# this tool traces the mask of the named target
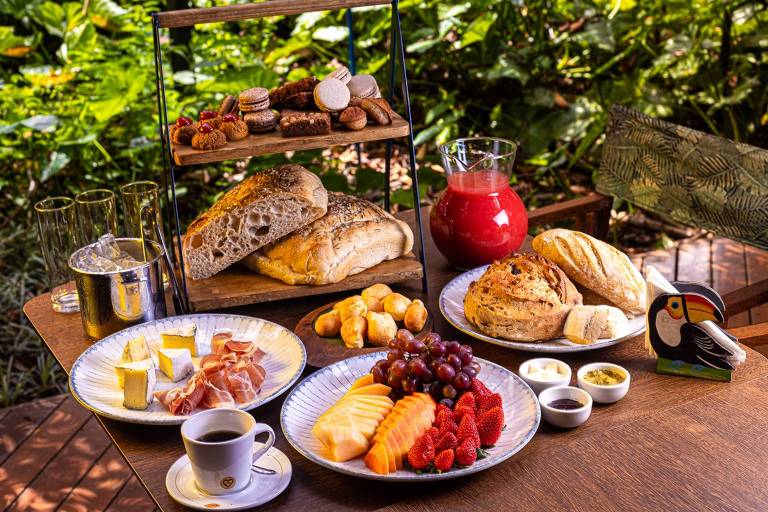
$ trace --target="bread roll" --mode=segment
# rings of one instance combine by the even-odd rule
[[[314,327],[317,334],[322,337],[334,337],[339,335],[342,323],[339,311],[335,309],[331,311],[320,315],[316,319]]]
[[[348,318],[345,322],[343,322],[340,330],[341,336],[347,348],[362,348],[367,334],[367,323],[366,318],[358,316]]]
[[[408,225],[368,201],[338,193],[330,193],[328,199],[328,212],[325,216],[279,240],[246,257],[243,261],[249,268],[289,284],[323,285],[338,282],[350,275],[354,275],[383,261],[399,257],[409,252],[413,244],[413,235]]]
[[[291,164],[260,172],[251,176],[230,190],[209,209],[191,223],[183,240],[183,251],[187,274],[193,279],[204,279],[213,275],[265,245],[275,241],[325,215],[328,201],[327,193],[318,177],[300,166]]]
[[[384,299],[383,298],[392,293],[391,289],[388,285],[381,283],[376,283],[362,290],[361,295],[366,302],[368,298],[374,298],[380,301]]]
[[[411,303],[410,299],[399,293],[392,293],[383,298],[384,311],[388,313],[397,321],[403,321],[407,308]]]
[[[367,312],[367,305],[359,295],[355,295],[345,299],[333,307],[338,310],[342,324],[348,319],[357,316],[364,317]]]
[[[369,311],[366,316],[367,324],[367,338],[370,343],[377,346],[386,346],[389,341],[394,338],[397,332],[397,326],[392,316],[385,312],[380,313]]]
[[[624,335],[628,330],[628,319],[620,309],[610,306],[600,305],[598,306],[575,306],[568,315],[564,328],[564,334],[567,339],[578,344],[590,344],[600,339],[612,339]]]
[[[495,261],[478,280],[471,283],[464,300],[465,316],[484,333],[490,336],[519,341],[539,341],[562,336],[564,323],[569,312],[575,305],[581,305],[582,298],[573,284],[559,267],[542,256],[534,254],[514,254],[502,260]]]
[[[415,299],[407,308],[403,319],[406,330],[407,329],[413,333],[417,333],[421,331],[426,323],[428,315],[428,313],[424,304],[421,300]]]
[[[367,306],[368,311],[379,312],[384,312],[384,308],[382,302],[376,298],[368,296],[363,298]]]
[[[644,314],[646,306],[646,286],[642,275],[625,254],[606,243],[580,232],[563,229],[553,229],[544,232],[534,238],[531,245],[536,252],[556,263],[572,280],[600,295],[623,310],[636,314]]]

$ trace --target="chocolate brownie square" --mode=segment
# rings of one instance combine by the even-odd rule
[[[331,132],[331,118],[329,113],[325,112],[315,112],[288,110],[281,111],[280,130],[283,136],[301,136],[327,134]]]

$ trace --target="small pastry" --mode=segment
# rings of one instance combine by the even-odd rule
[[[339,117],[339,121],[345,125],[347,129],[356,131],[365,128],[367,121],[367,116],[364,110],[358,107],[348,107],[342,111]]]
[[[290,82],[283,85],[272,90],[269,94],[270,107],[277,110],[282,110],[287,108],[284,104],[287,98],[300,93],[312,93],[318,81],[315,77],[307,77],[294,82]]]
[[[378,105],[384,110],[386,111],[391,121],[394,115],[394,111],[386,99],[378,97],[380,98],[369,98],[370,101],[372,101]]]
[[[242,139],[248,136],[249,130],[247,124],[238,117],[240,116],[230,113],[224,115],[221,119],[222,121],[221,126],[221,130],[225,135],[228,141],[233,141]]]
[[[367,305],[360,295],[354,295],[336,304],[333,308],[339,311],[341,321],[344,322],[349,318],[356,316],[365,316],[367,312]]]
[[[339,80],[345,84],[351,81],[352,76],[349,70],[346,66],[341,65],[336,69],[327,75],[326,79],[330,78],[334,78]]]
[[[243,119],[248,129],[252,133],[262,133],[271,131],[275,129],[277,125],[277,115],[274,111],[267,109],[254,112],[248,112],[244,114]]]
[[[365,317],[360,316],[356,316],[347,319],[342,325],[340,331],[341,336],[347,348],[362,348],[367,332],[367,321]]]
[[[361,297],[366,300],[370,297],[377,299],[380,301],[384,299],[388,295],[393,293],[391,288],[387,285],[382,283],[376,283],[364,289],[361,293]]]
[[[339,335],[342,324],[338,310],[332,310],[332,311],[319,315],[316,320],[314,327],[317,334],[322,337],[333,337]]]
[[[347,86],[352,96],[356,96],[363,99],[376,97],[379,93],[377,82],[373,76],[366,74],[362,74],[353,76],[347,84]]]
[[[417,333],[421,331],[426,323],[428,315],[428,313],[424,304],[421,300],[416,299],[407,307],[403,321],[406,328],[413,333]]]
[[[385,312],[389,313],[396,321],[401,321],[403,320],[408,307],[412,303],[409,299],[401,294],[397,293],[391,293],[384,298],[382,302],[383,302]]]
[[[392,316],[386,312],[382,313],[373,312],[369,311],[366,316],[367,326],[367,338],[370,343],[377,346],[386,346],[389,341],[394,338],[397,332],[397,326]]]
[[[219,108],[218,111],[219,116],[223,116],[231,113],[236,115],[239,111],[239,101],[237,97],[230,95],[226,95]]]
[[[329,112],[317,112],[303,111],[285,110],[281,112],[280,126],[280,130],[283,136],[299,136],[327,134],[331,132],[331,118]]]
[[[174,125],[170,127],[170,137],[172,142],[176,144],[190,145],[192,138],[197,131],[196,127],[193,121],[189,118],[181,116],[177,119]]]
[[[391,120],[386,110],[373,99],[361,99],[360,106],[373,121],[380,125],[387,125],[391,123]]]
[[[192,147],[199,150],[211,150],[218,149],[226,145],[227,140],[225,134],[221,131],[214,128],[209,122],[202,122],[199,127],[197,132],[193,137],[191,141]]]
[[[241,92],[239,96],[239,107],[242,112],[254,112],[264,110],[269,108],[270,103],[268,90],[262,87],[255,87]]]
[[[314,98],[316,106],[321,110],[328,112],[338,112],[344,109],[348,106],[351,95],[349,90],[343,82],[335,78],[327,78],[319,83],[314,90]]]
[[[216,112],[208,110],[204,110],[199,113],[199,119],[200,123],[206,122],[212,126],[216,130],[220,129],[221,123],[221,119]]]

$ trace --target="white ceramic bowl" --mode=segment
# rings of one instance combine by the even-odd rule
[[[589,393],[579,388],[570,386],[560,386],[547,388],[539,394],[539,400],[543,419],[552,425],[563,428],[574,428],[584,423],[589,417],[591,413],[593,400]],[[570,410],[563,410],[550,407],[548,404],[555,400],[564,398],[571,399],[581,402],[583,406],[579,408]]]
[[[616,364],[601,362],[586,364],[580,368],[577,373],[577,378],[578,386],[589,393],[595,402],[606,404],[613,403],[621,399],[627,394],[630,384],[631,377],[629,372],[624,368]],[[623,374],[627,377],[621,382],[613,385],[598,385],[585,381],[584,376],[587,372],[596,369],[611,369]]]
[[[562,361],[550,358],[534,358],[523,362],[518,369],[518,375],[529,385],[536,395],[548,388],[559,386],[568,386],[571,380],[572,372],[569,366]],[[528,376],[528,369],[532,366],[542,367],[551,363],[556,363],[563,374],[561,378],[549,381],[541,380]]]

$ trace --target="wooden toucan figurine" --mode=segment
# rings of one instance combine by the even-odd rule
[[[724,305],[722,299],[714,290],[703,284],[686,282],[672,282],[672,286],[677,289],[677,293],[661,293],[651,302],[648,311],[647,325],[650,344],[658,357],[673,361],[681,361],[695,365],[700,365],[723,370],[732,370],[736,367],[730,362],[737,355],[729,349],[736,339],[722,329],[717,328],[732,343],[724,343],[712,336],[711,331],[698,324],[709,320],[720,322],[724,319]],[[723,339],[721,334],[718,338]]]

